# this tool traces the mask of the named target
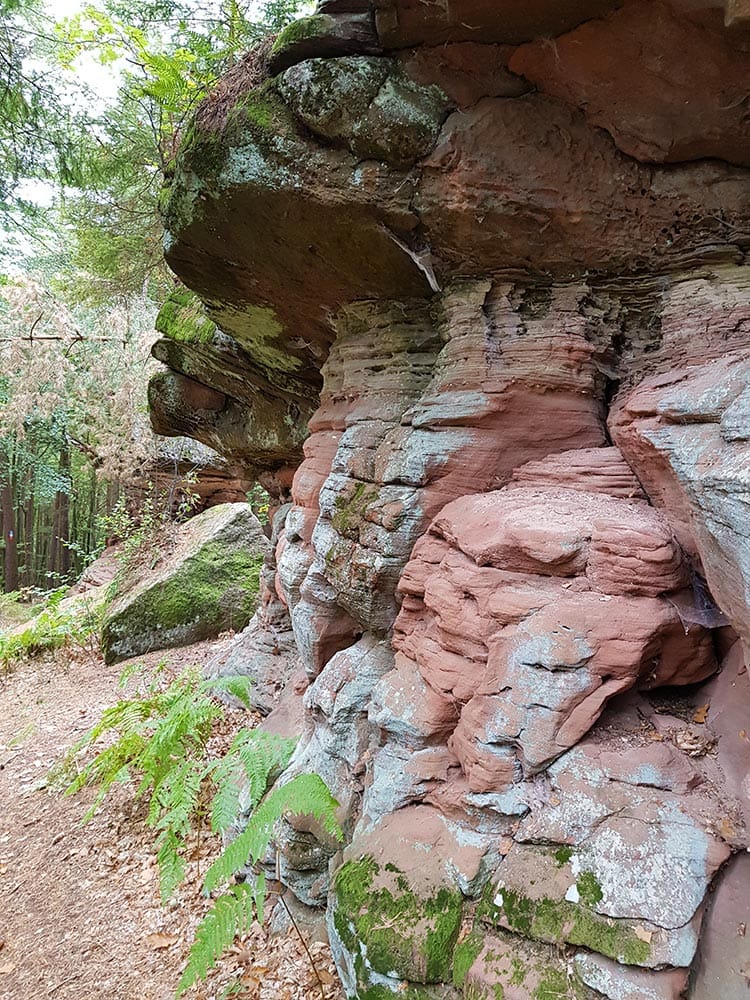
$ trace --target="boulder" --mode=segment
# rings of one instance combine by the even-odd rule
[[[107,662],[114,662],[155,650],[184,645],[214,637],[224,630],[244,628],[254,612],[259,593],[259,574],[269,543],[260,524],[248,504],[221,504],[174,528],[170,548],[159,550],[155,566],[133,566],[116,581],[116,595],[107,608],[102,633],[102,648]]]

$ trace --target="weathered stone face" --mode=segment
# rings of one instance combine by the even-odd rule
[[[748,846],[744,745],[726,685],[745,663],[736,636],[750,643],[747,525],[750,418],[749,139],[750,17],[739,0],[536,0],[525,4],[493,0],[323,0],[316,14],[289,27],[274,44],[268,78],[255,90],[232,84],[232,106],[199,112],[183,143],[166,208],[169,263],[205,304],[205,316],[185,294],[167,307],[155,353],[170,369],[151,386],[152,420],[164,432],[189,433],[291,486],[291,502],[263,571],[261,609],[221,669],[257,675],[262,709],[284,690],[267,724],[303,730],[289,773],[317,769],[339,801],[349,842],[343,860],[300,823],[280,833],[282,877],[305,902],[324,906],[349,996],[529,1000],[557,997],[676,1000],[734,980],[718,967],[717,927],[726,927],[733,901],[709,909],[705,954],[700,944],[708,887],[730,853]],[[699,687],[724,659],[725,671],[710,687]]]

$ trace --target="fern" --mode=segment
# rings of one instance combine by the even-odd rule
[[[245,883],[234,886],[219,898],[196,930],[196,936],[190,951],[188,962],[177,986],[176,997],[180,997],[186,990],[200,979],[205,979],[209,969],[214,967],[222,954],[229,949],[238,933],[248,933],[255,916],[255,897],[252,887]]]
[[[337,803],[318,775],[301,775],[265,794],[290,761],[296,741],[263,732],[241,728],[224,757],[210,760],[206,747],[216,722],[223,717],[223,708],[214,695],[228,693],[247,702],[248,679],[201,680],[197,668],[182,674],[164,688],[156,680],[138,697],[122,700],[104,711],[98,723],[72,748],[66,759],[69,768],[82,751],[113,735],[116,741],[98,752],[66,787],[66,794],[73,794],[89,784],[97,788],[96,798],[83,820],[90,819],[114,783],[136,782],[135,795],[148,797],[147,824],[157,831],[156,846],[162,899],[165,903],[185,877],[184,851],[187,839],[207,811],[213,833],[227,833],[243,810],[251,814],[243,831],[208,869],[205,882],[206,893],[229,882],[237,871],[259,862],[267,853],[278,821],[288,814],[313,815],[332,838],[343,839],[335,814]],[[263,920],[266,887],[263,873],[251,873],[246,883],[232,886],[217,900],[199,927],[176,996],[205,975],[238,934],[246,933],[254,919]]]
[[[316,774],[302,774],[283,785],[274,788],[252,815],[244,831],[228,845],[220,856],[207,870],[204,887],[206,893],[229,881],[233,875],[247,865],[257,863],[266,854],[276,823],[286,815],[311,815],[321,823],[325,832],[335,839],[341,840],[343,835],[336,818],[335,810],[338,804],[321,778]]]
[[[169,900],[177,887],[181,884],[185,876],[185,862],[180,852],[181,842],[172,830],[167,828],[162,833],[157,842],[158,849],[157,860],[159,869],[161,898],[163,903]]]
[[[338,841],[344,837],[335,812],[338,804],[321,778],[315,774],[302,774],[270,792],[252,814],[244,831],[226,847],[223,854],[209,867],[203,889],[207,893],[228,881],[247,864],[259,862],[267,853],[277,823],[286,815],[310,815],[320,821],[325,832]],[[230,947],[235,937],[247,932],[255,914],[260,923],[263,919],[266,890],[265,875],[261,872],[252,875],[248,881],[232,886],[218,898],[199,926],[176,992],[177,999],[199,979],[204,979],[222,953]]]

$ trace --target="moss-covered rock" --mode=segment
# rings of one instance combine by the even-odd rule
[[[454,980],[462,986],[464,1000],[541,1000],[595,1000],[598,994],[585,986],[570,965],[569,960],[559,949],[500,931],[490,934],[475,930],[457,947],[454,965]],[[462,968],[470,958],[469,967]]]
[[[463,900],[460,892],[446,884],[415,888],[408,873],[391,864],[381,868],[372,856],[367,855],[357,860],[349,860],[337,872],[332,891],[332,920],[337,938],[352,958],[359,996],[375,1000],[379,988],[393,989],[394,984],[401,983],[400,989],[416,991],[415,999],[429,996],[421,987],[450,982],[453,952],[461,924]]]
[[[290,68],[279,80],[279,89],[286,102],[307,127],[327,140],[347,146],[358,158],[379,160],[404,169],[430,152],[436,143],[440,128],[448,113],[449,101],[438,87],[420,85],[410,78],[396,60],[383,58],[343,57],[336,59],[311,59]]]
[[[179,343],[192,344],[202,344],[209,343],[216,332],[216,326],[205,314],[203,304],[195,294],[187,289],[175,289],[166,300],[159,311],[155,323],[156,330],[164,336]]]
[[[660,930],[654,927],[644,934],[644,922],[611,918],[598,912],[596,908],[602,899],[601,887],[592,871],[574,871],[571,857],[567,852],[528,845],[517,845],[499,868],[499,878],[487,886],[479,912],[480,921],[497,928],[505,928],[524,937],[558,945],[567,943],[581,946],[625,964],[650,966],[658,963],[658,956],[652,955],[652,947],[660,946]]]
[[[153,650],[183,645],[212,637],[227,628],[241,629],[248,623],[256,607],[261,565],[270,545],[248,504],[223,504],[208,510],[175,530],[174,547],[151,569],[133,566],[116,583],[116,596],[107,611],[102,634],[102,645],[106,661],[113,662]]]
[[[296,63],[315,57],[332,57],[358,53],[376,53],[381,50],[375,30],[372,15],[368,12],[352,12],[332,16],[321,12],[295,20],[282,30],[275,41],[270,56],[269,65],[272,72],[277,73]]]

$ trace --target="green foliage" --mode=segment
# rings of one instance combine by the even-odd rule
[[[269,515],[271,502],[271,498],[267,491],[257,482],[246,494],[247,501],[251,506],[255,515],[261,524],[265,525],[269,523],[270,517]]]
[[[301,774],[284,784],[273,789],[254,812],[243,832],[227,846],[222,854],[209,868],[205,880],[205,890],[209,892],[229,881],[235,873],[250,863],[254,864],[260,861],[266,852],[276,824],[286,814],[302,814],[311,816],[320,822],[326,833],[334,839],[341,840],[341,832],[335,816],[336,801],[321,778],[315,774]]]
[[[253,811],[244,829],[225,849],[208,869],[203,889],[208,893],[226,883],[239,871],[249,865],[257,865],[267,853],[277,825],[284,816],[292,814],[310,816],[319,821],[324,832],[333,839],[342,841],[343,834],[336,818],[337,803],[320,777],[315,774],[302,774],[273,789]],[[265,897],[265,877],[260,870],[249,875],[247,881],[232,886],[219,897],[198,928],[176,995],[178,997],[199,979],[203,979],[237,935],[246,932],[256,912],[258,920],[262,922]]]
[[[278,822],[288,813],[314,816],[328,836],[339,841],[343,836],[335,815],[337,804],[319,775],[299,775],[266,795],[267,789],[288,763],[296,741],[252,729],[240,729],[223,758],[211,758],[207,745],[215,724],[225,713],[215,695],[226,693],[248,703],[248,680],[240,677],[201,680],[197,667],[179,676],[166,686],[160,686],[158,675],[137,697],[122,700],[104,712],[99,722],[70,750],[60,769],[69,772],[79,753],[103,740],[110,743],[95,755],[66,787],[66,794],[74,794],[88,784],[96,787],[99,793],[83,820],[89,819],[115,783],[136,783],[136,796],[149,796],[147,823],[158,832],[156,843],[163,902],[168,900],[185,876],[184,850],[188,835],[209,816],[212,832],[226,834],[243,811],[251,813],[247,825],[208,869],[204,888],[207,893],[224,884],[248,864],[256,864],[266,855]],[[205,975],[238,934],[246,933],[254,919],[262,920],[266,893],[265,876],[258,870],[220,895],[198,928],[187,964],[177,988],[177,997]],[[126,683],[135,670],[131,667],[122,673],[121,684]]]
[[[187,838],[204,812],[211,813],[213,830],[223,833],[236,817],[240,788],[237,772],[243,771],[253,790],[265,790],[267,782],[287,763],[294,742],[244,729],[239,732],[225,758],[217,761],[208,757],[206,747],[215,722],[223,717],[223,707],[214,695],[224,689],[247,703],[249,686],[245,678],[202,680],[196,667],[182,674],[161,690],[156,682],[138,697],[122,700],[104,712],[101,719],[70,751],[69,762],[85,748],[99,742],[104,736],[116,735],[117,740],[98,752],[65,790],[70,795],[87,785],[97,786],[98,793],[85,818],[89,820],[115,783],[138,781],[135,796],[149,796],[147,824],[158,831],[156,843],[163,899],[168,900],[184,876],[183,852]]]
[[[102,601],[95,602],[82,598],[62,604],[67,588],[63,587],[52,593],[43,609],[23,627],[7,633],[0,630],[0,666],[7,670],[16,661],[66,646],[76,646],[91,651],[100,630],[102,621]]]
[[[200,979],[205,979],[207,974],[224,952],[230,948],[236,936],[248,932],[255,917],[256,910],[262,912],[262,897],[265,887],[260,875],[255,884],[241,883],[234,886],[219,898],[196,930],[196,937],[191,949],[189,960],[178,984],[175,996],[180,997],[186,990]]]
[[[146,484],[149,491],[136,511],[125,496],[120,497],[111,510],[99,518],[99,531],[109,540],[121,543],[118,555],[122,575],[128,575],[143,559],[145,555],[152,553],[158,547],[159,537],[163,530],[173,524],[187,520],[195,510],[199,497],[191,488],[195,481],[186,476],[179,484],[179,492],[155,489],[152,483]]]

